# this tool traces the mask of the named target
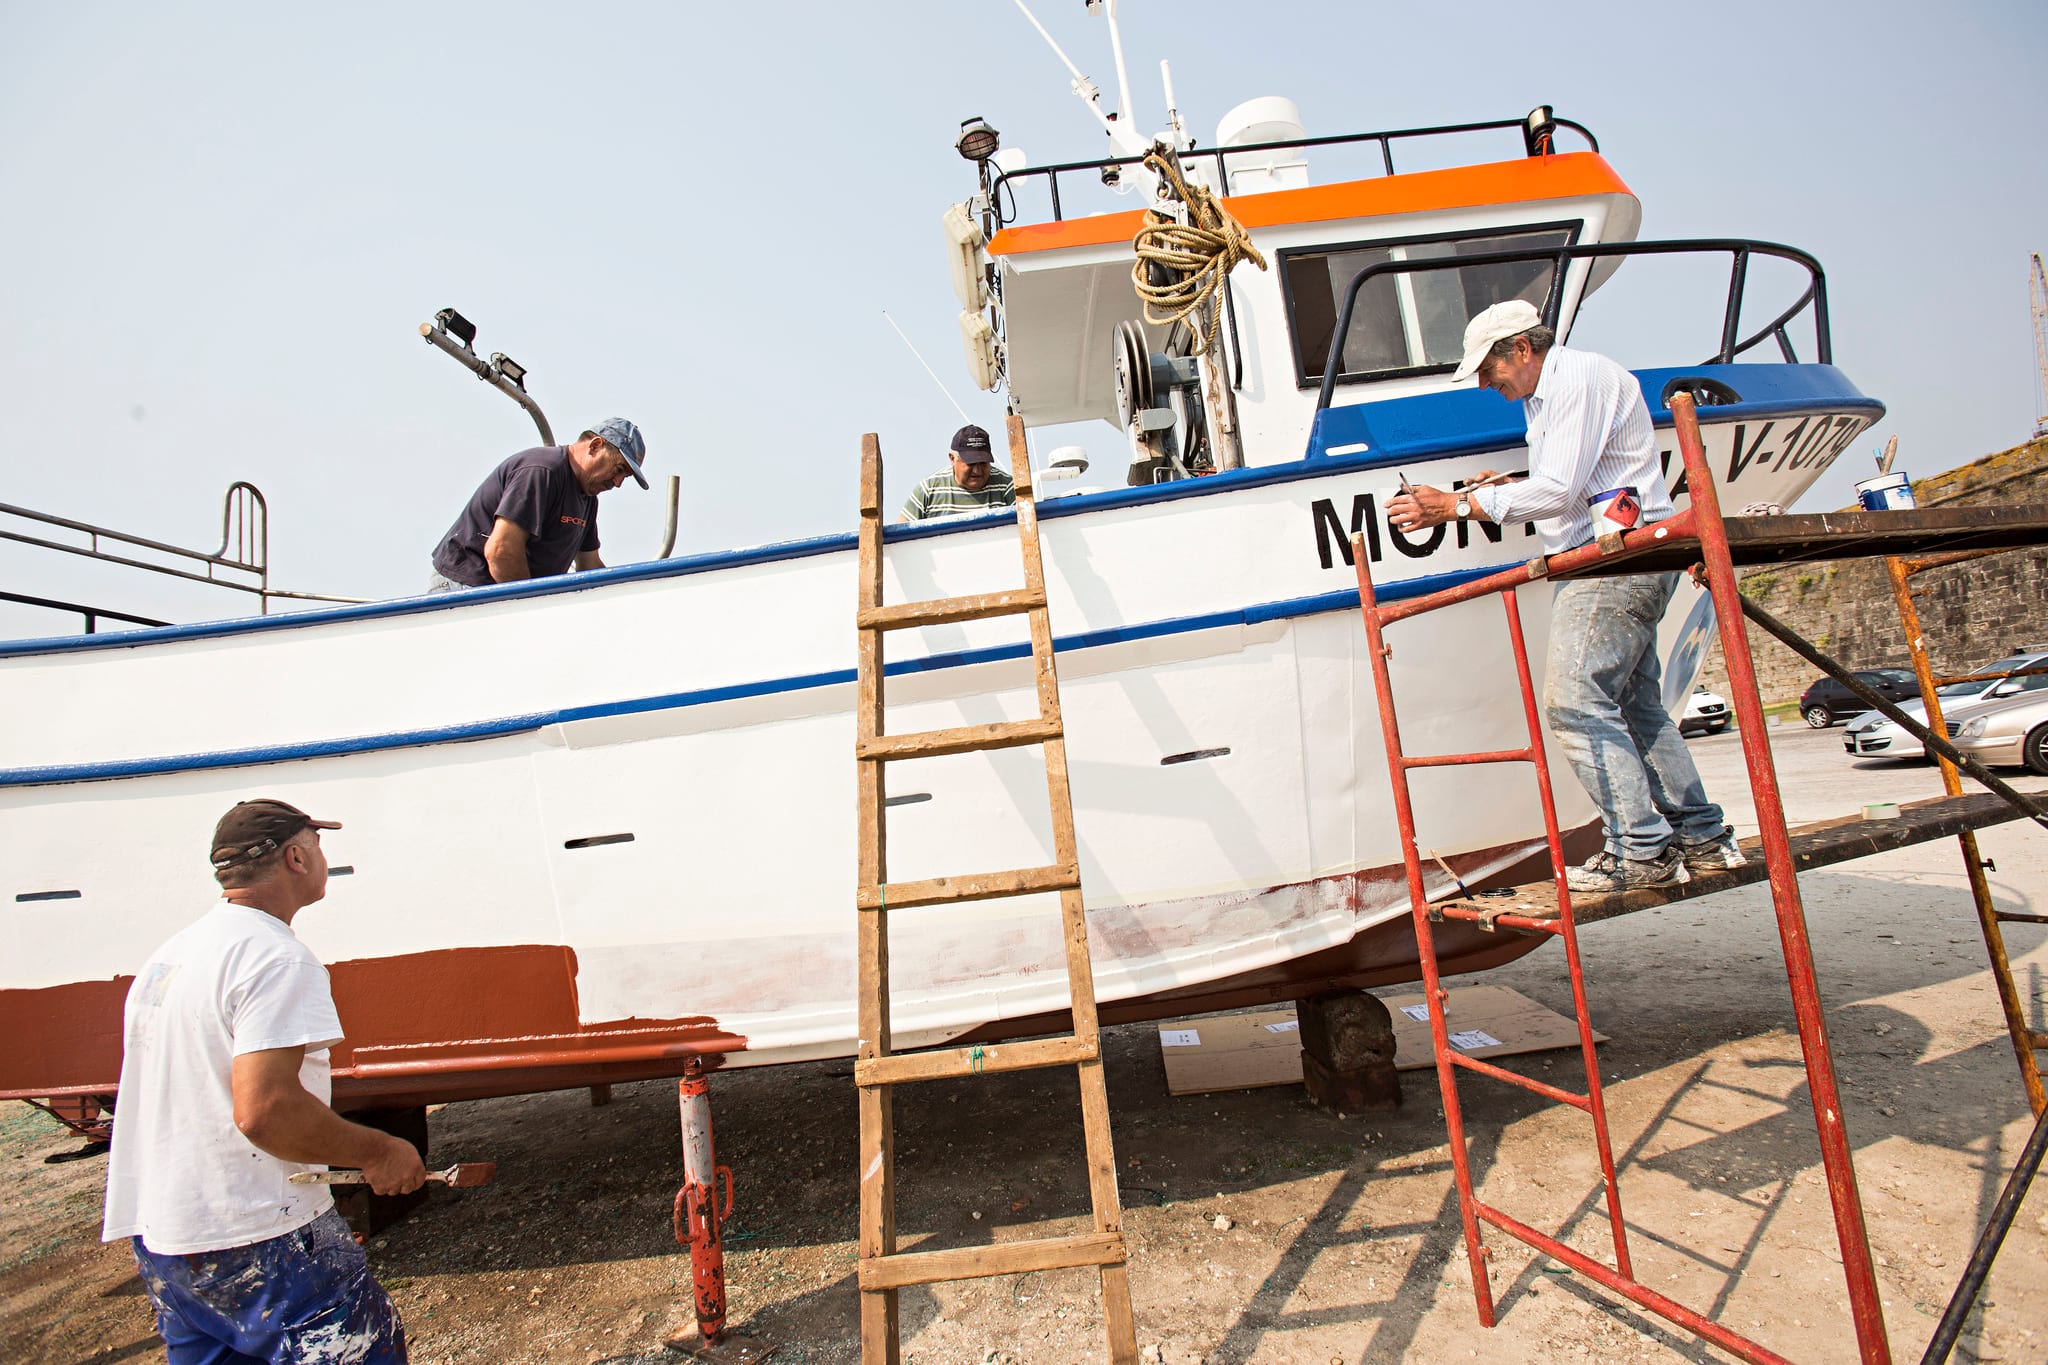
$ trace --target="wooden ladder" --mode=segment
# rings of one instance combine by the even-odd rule
[[[1008,428],[1024,574],[1023,589],[884,606],[882,471],[878,437],[863,437],[859,544],[857,741],[859,870],[859,1048],[855,1071],[860,1118],[859,1276],[862,1358],[866,1365],[897,1365],[899,1355],[898,1289],[912,1285],[1086,1265],[1099,1266],[1109,1357],[1117,1365],[1135,1365],[1137,1355],[1060,707],[1029,462],[1022,421],[1012,416]],[[901,1253],[896,1244],[892,1086],[899,1084],[1066,1065],[1077,1067],[1094,1231],[941,1251]],[[1073,1020],[1072,1035],[985,1047],[956,1047],[898,1054],[891,1049],[888,912],[1053,891],[1059,892]],[[1043,747],[1055,853],[1053,865],[890,884],[887,878],[885,763],[1033,744]],[[1039,718],[885,736],[884,635],[895,630],[1021,614],[1028,616]]]

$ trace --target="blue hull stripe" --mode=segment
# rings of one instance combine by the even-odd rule
[[[1041,500],[1038,513],[1043,520],[1200,497],[1439,458],[1485,454],[1523,444],[1519,410],[1482,390],[1460,390],[1328,409],[1318,415],[1307,458],[1177,482]],[[618,583],[670,578],[856,550],[856,534],[837,534],[759,547],[681,557],[461,592],[291,613],[70,637],[0,642],[0,658],[143,646],[174,641],[218,638],[341,622],[370,620],[587,590]],[[1657,426],[1668,429],[1671,415],[1658,401],[1665,383],[1679,375],[1719,379],[1744,394],[1747,401],[1705,409],[1704,418],[1716,425],[1834,411],[1868,411],[1875,421],[1885,411],[1832,366],[1770,364],[1637,371]],[[887,543],[967,533],[1015,523],[1014,512],[884,526]],[[1320,452],[1364,442],[1370,449],[1333,457]]]
[[[294,761],[488,739],[529,732],[553,724],[676,709],[853,683],[855,671],[844,669],[410,731],[206,753],[68,765],[0,769],[0,788],[125,778]],[[1245,608],[1075,634],[1055,640],[1061,653],[1148,639],[1357,609],[1361,600],[1355,588],[1249,606]],[[886,666],[892,677],[1029,657],[1029,644],[1020,643],[935,654]],[[1503,565],[1423,576],[1385,586],[1382,600],[1398,600],[1465,583],[1511,566]]]

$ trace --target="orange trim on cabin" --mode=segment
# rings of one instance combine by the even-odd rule
[[[1633,193],[1599,154],[1579,152],[1225,198],[1224,203],[1241,224],[1249,228],[1393,215],[1510,203]],[[997,256],[1131,241],[1143,224],[1144,210],[1005,227],[989,242],[988,253]]]

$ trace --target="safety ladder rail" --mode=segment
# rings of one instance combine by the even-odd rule
[[[1068,1267],[1098,1267],[1110,1359],[1117,1365],[1135,1365],[1137,1355],[1058,687],[1030,467],[1022,421],[1012,416],[1008,425],[1024,582],[1022,589],[885,605],[880,443],[872,433],[863,440],[860,506],[856,742],[858,781],[859,1047],[855,1070],[860,1116],[859,1267],[862,1358],[869,1365],[895,1365],[900,1358],[898,1291],[906,1286]],[[894,1201],[893,1085],[1065,1066],[1078,1069],[1093,1231],[922,1253],[897,1250]],[[1070,993],[1071,1035],[1004,1044],[895,1053],[891,1049],[888,918],[891,911],[1057,891]],[[1055,861],[1047,866],[896,882],[887,881],[885,765],[895,761],[1040,745],[1045,759]],[[1028,616],[1039,717],[902,735],[885,735],[885,634],[895,630],[1016,615]]]
[[[1881,1307],[1780,796],[1725,529],[1690,395],[1678,394],[1670,405],[1692,505],[1662,522],[1417,598],[1379,606],[1364,545],[1353,541],[1353,555],[1397,813],[1448,1136],[1479,1319],[1490,1328],[1495,1312],[1478,1222],[1487,1223],[1746,1361],[1782,1363],[1782,1357],[1644,1285],[1633,1276],[1585,995],[1583,969],[1543,736],[1515,592],[1518,587],[1566,571],[1594,569],[1606,558],[1680,538],[1696,538],[1719,629],[1752,788],[1861,1360],[1870,1365],[1891,1360]],[[1402,753],[1383,628],[1393,623],[1489,594],[1502,597],[1530,741],[1528,757],[1537,770],[1559,914],[1553,925],[1427,902],[1407,780],[1411,769],[1511,759],[1515,752],[1406,758]],[[1431,925],[1444,919],[1464,919],[1554,933],[1564,941],[1587,1084],[1583,1097],[1463,1056],[1450,1046]],[[1456,1078],[1459,1069],[1488,1076],[1581,1108],[1593,1118],[1616,1253],[1613,1269],[1479,1200],[1474,1193]],[[1616,566],[1614,572],[1641,572],[1640,566]]]

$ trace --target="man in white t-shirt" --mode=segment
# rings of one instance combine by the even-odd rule
[[[402,1323],[323,1185],[292,1184],[290,1174],[331,1164],[361,1169],[375,1192],[399,1195],[417,1189],[426,1177],[418,1151],[402,1139],[345,1120],[330,1107],[329,1047],[343,1039],[325,968],[290,928],[296,913],[324,897],[328,872],[319,831],[340,828],[277,800],[236,804],[215,827],[211,858],[223,899],[152,954],[129,990],[124,1017],[124,1052],[108,1177],[103,1240],[130,1238],[171,1363],[348,1361],[364,1365],[403,1365],[407,1357]]]

